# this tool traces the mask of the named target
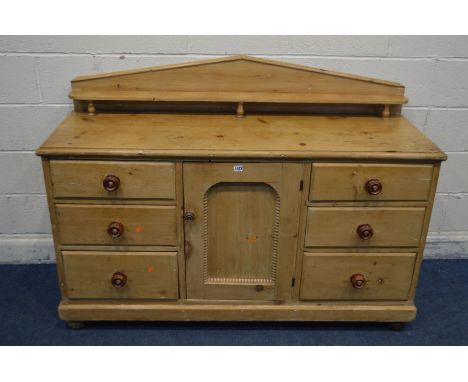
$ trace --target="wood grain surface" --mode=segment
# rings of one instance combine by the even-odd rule
[[[36,152],[40,155],[77,156],[132,157],[137,158],[152,157],[205,159],[209,158],[300,159],[379,159],[444,160],[446,155],[403,117],[387,118],[377,117],[262,115],[237,118],[233,115],[173,114],[99,114],[92,116],[80,113],[71,113]]]

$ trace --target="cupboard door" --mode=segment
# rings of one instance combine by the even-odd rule
[[[298,230],[299,194],[299,187],[303,171],[303,164],[259,163],[184,163],[184,180],[187,295],[189,299],[252,300],[284,300],[290,298],[292,270]]]

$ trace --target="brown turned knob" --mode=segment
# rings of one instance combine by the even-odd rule
[[[362,240],[366,240],[370,239],[373,235],[374,232],[373,231],[372,227],[368,224],[361,224],[363,225],[359,225],[357,229],[357,232],[359,236]]]
[[[112,175],[108,175],[104,178],[103,182],[103,186],[106,190],[110,192],[115,191],[117,190],[120,184],[120,179],[116,176]]]
[[[382,184],[379,179],[371,179],[367,181],[365,187],[367,191],[370,195],[376,195],[381,193],[382,191]]]
[[[184,220],[191,222],[195,220],[195,216],[194,212],[188,211],[184,213]]]
[[[360,274],[355,274],[351,276],[350,280],[353,287],[353,288],[360,289],[364,287],[366,283],[366,279],[365,279],[364,275]]]
[[[121,236],[124,230],[124,227],[122,223],[118,222],[111,222],[108,227],[107,231],[109,235],[113,238],[117,238]]]
[[[112,277],[111,282],[114,287],[119,288],[125,286],[127,280],[127,276],[123,273],[119,272],[117,272],[112,275]]]

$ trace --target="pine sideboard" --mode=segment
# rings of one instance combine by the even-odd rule
[[[74,109],[36,152],[42,159],[52,226],[61,296],[58,315],[72,325],[91,320],[199,320],[377,321],[393,323],[396,328],[416,317],[414,300],[441,162],[447,157],[400,113],[406,101],[402,84],[247,56],[237,56],[75,78],[70,85]]]

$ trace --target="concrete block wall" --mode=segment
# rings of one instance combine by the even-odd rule
[[[430,228],[430,233],[425,256],[430,257],[468,257],[468,37],[464,36],[0,36],[0,262],[7,263],[33,262],[49,262],[54,260],[50,225],[40,162],[34,151],[72,108],[68,96],[70,80],[76,75],[80,75],[181,62],[235,54],[248,54],[401,82],[405,86],[410,102],[404,109],[404,115],[448,153],[449,159],[443,166]]]

